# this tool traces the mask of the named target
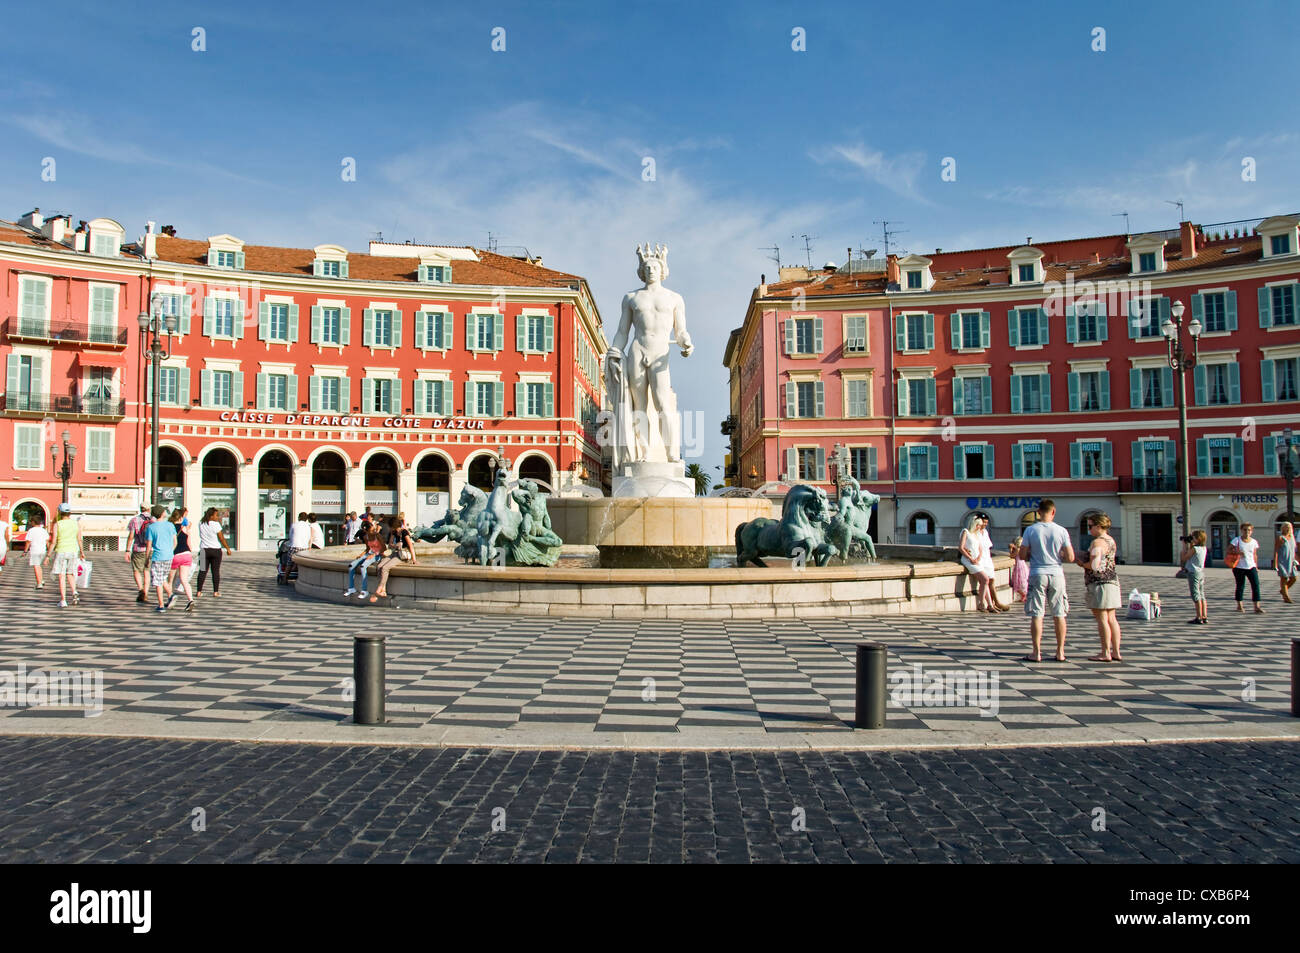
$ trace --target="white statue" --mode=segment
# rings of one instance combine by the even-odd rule
[[[694,349],[685,325],[684,302],[680,295],[662,286],[661,281],[668,276],[667,246],[637,247],[639,262],[637,274],[645,286],[626,295],[623,300],[618,330],[606,357],[606,390],[614,409],[613,462],[616,472],[626,464],[664,462],[681,465],[681,431],[675,394],[670,385],[669,369],[670,335],[674,335],[683,357],[689,357]]]

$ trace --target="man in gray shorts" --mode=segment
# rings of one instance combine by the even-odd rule
[[[1063,563],[1073,563],[1075,556],[1067,529],[1054,522],[1056,507],[1051,499],[1042,499],[1038,508],[1039,520],[1024,530],[1019,558],[1029,561],[1029,575],[1025,614],[1031,618],[1032,653],[1024,658],[1028,661],[1040,662],[1043,615],[1053,615],[1057,644],[1056,661],[1065,661],[1066,619],[1069,609]]]

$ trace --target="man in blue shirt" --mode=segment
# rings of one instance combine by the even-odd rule
[[[166,510],[162,505],[154,505],[150,511],[153,519],[145,529],[146,553],[149,561],[150,579],[157,593],[158,605],[157,612],[166,612],[165,595],[169,604],[172,594],[169,577],[177,539],[175,527],[165,516]]]
[[[1065,661],[1066,619],[1069,609],[1063,563],[1073,563],[1075,556],[1068,531],[1054,521],[1056,507],[1051,499],[1042,499],[1038,508],[1039,521],[1026,528],[1023,534],[1020,558],[1029,561],[1029,579],[1024,613],[1031,618],[1032,652],[1024,660],[1040,663],[1043,616],[1048,613],[1053,616],[1057,643],[1056,661]]]

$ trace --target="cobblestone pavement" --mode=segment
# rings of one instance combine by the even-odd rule
[[[1300,778],[1300,744],[1290,742],[866,752],[604,752],[258,744],[48,736],[39,738],[0,737],[0,862],[279,861],[334,862],[695,862],[1300,862],[1300,802],[1293,795]]]
[[[60,731],[275,740],[358,740],[344,689],[351,674],[352,635],[364,630],[387,632],[388,720],[428,742],[559,745],[613,744],[633,734],[663,748],[694,739],[715,748],[724,737],[784,743],[858,743],[866,735],[915,743],[962,743],[956,734],[976,732],[982,744],[1188,737],[1267,737],[1300,732],[1300,722],[1288,716],[1289,636],[1296,634],[1300,608],[1269,599],[1265,616],[1231,612],[1231,578],[1224,569],[1209,573],[1212,626],[1186,626],[1190,610],[1169,570],[1125,568],[1124,584],[1163,591],[1166,613],[1157,623],[1127,622],[1123,664],[1086,662],[1095,651],[1095,623],[1080,610],[1071,617],[1070,663],[1025,663],[1026,621],[1021,612],[765,622],[613,621],[497,617],[318,603],[274,583],[271,555],[228,559],[221,600],[205,595],[190,613],[177,606],[163,616],[134,601],[126,562],[102,553],[81,606],[59,609],[56,588],[33,591],[30,573],[16,557],[0,578],[0,594],[10,624],[0,639],[0,669],[102,669],[106,714],[85,720],[65,710],[0,708],[0,731]],[[999,677],[996,706],[933,707],[919,696],[889,707],[887,733],[852,732],[854,697],[853,646],[866,639],[888,644],[891,675],[946,671]]]

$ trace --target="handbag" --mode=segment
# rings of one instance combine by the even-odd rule
[[[1224,562],[1227,567],[1231,569],[1237,567],[1241,557],[1240,551],[1234,546],[1230,546],[1224,558]]]

